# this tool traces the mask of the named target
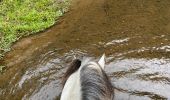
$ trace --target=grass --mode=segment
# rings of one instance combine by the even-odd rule
[[[69,3],[67,0],[0,0],[0,58],[2,58],[4,54],[8,51],[10,51],[10,48],[13,42],[14,42],[21,38],[21,37],[36,33],[45,29],[53,25],[60,16],[62,16],[65,11],[67,11],[67,10]]]

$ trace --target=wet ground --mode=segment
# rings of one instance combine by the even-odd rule
[[[93,57],[97,59],[105,52],[107,56],[106,72],[111,79],[115,87],[115,100],[165,100],[170,99],[170,0],[75,0],[71,8],[70,12],[66,13],[57,23],[57,24],[46,31],[29,37],[24,38],[14,44],[11,52],[7,53],[7,54],[1,63],[5,64],[7,68],[4,73],[0,75],[0,100],[17,100],[21,99],[26,100],[28,99],[33,100],[50,100],[57,99],[61,91],[61,79],[67,67],[74,57]]]

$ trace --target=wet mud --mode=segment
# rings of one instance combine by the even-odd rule
[[[67,67],[74,58],[75,57],[79,58],[84,57],[91,57],[98,59],[105,51],[107,58],[106,71],[115,87],[115,100],[165,100],[170,99],[170,25],[170,0],[94,0],[75,0],[69,12],[65,14],[65,16],[61,17],[57,24],[44,32],[21,39],[13,45],[12,49],[4,58],[1,62],[8,67],[6,69],[0,76],[0,99],[3,100],[47,100],[53,100],[58,99],[62,89],[61,84],[61,79]]]

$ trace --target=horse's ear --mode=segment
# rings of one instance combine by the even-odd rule
[[[105,63],[105,54],[103,54],[103,55],[98,62],[98,63],[102,68],[103,69],[104,69]]]

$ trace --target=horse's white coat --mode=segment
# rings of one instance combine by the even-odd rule
[[[96,69],[99,69],[98,65],[94,62],[89,62],[90,60],[91,59],[86,59],[84,60],[83,61],[80,67],[76,72],[71,75],[70,76],[66,82],[61,95],[61,99],[59,100],[81,100],[81,93],[82,95],[81,90],[80,75],[80,71],[85,64],[90,63],[93,64],[88,67],[92,67]],[[104,70],[105,60],[105,54],[103,54],[103,55],[100,59],[98,63]]]
[[[59,100],[81,100],[81,93],[80,78],[80,74],[79,69],[78,71],[74,73],[70,76],[66,82],[61,95],[61,99]]]

